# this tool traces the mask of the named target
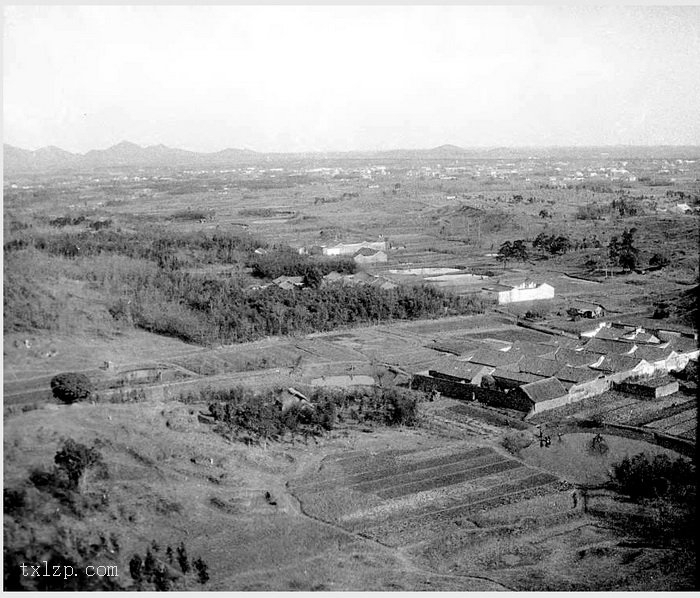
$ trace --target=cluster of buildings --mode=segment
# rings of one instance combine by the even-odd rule
[[[361,271],[347,276],[336,272],[332,272],[324,276],[322,284],[326,284],[338,282],[351,285],[366,285],[385,290],[396,289],[398,285],[394,282],[386,278]],[[303,277],[299,276],[279,276],[270,283],[263,285],[256,285],[250,288],[259,289],[272,285],[277,286],[285,290],[304,287]]]
[[[414,374],[411,384],[413,388],[429,391],[438,391],[445,395],[523,411],[530,415],[599,395],[613,387],[645,397],[658,397],[673,391],[674,387],[666,375],[671,371],[679,371],[685,368],[689,360],[697,360],[700,353],[696,338],[678,332],[666,330],[648,330],[632,325],[601,322],[578,339],[552,336],[551,341],[538,343],[489,339],[434,342],[432,348],[451,354],[428,370]]]
[[[323,245],[315,245],[309,248],[302,247],[298,250],[300,254],[332,256],[351,256],[356,263],[363,264],[384,263],[388,261],[387,246],[386,240],[379,240],[377,241],[363,241],[355,243],[339,243],[331,246]]]

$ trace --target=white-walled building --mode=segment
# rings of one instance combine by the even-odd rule
[[[322,247],[322,251],[323,255],[332,256],[352,256],[362,249],[367,248],[379,251],[386,252],[387,248],[387,244],[386,241],[364,241],[357,243],[343,243],[328,247]]]
[[[497,300],[498,304],[505,304],[528,301],[550,299],[554,298],[555,292],[554,288],[550,285],[546,283],[538,284],[534,282],[526,282],[514,287],[500,284],[484,287],[483,290],[486,294]]]

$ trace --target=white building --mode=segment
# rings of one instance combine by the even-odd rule
[[[507,304],[517,302],[550,299],[554,298],[555,291],[553,287],[546,283],[539,284],[532,282],[525,282],[515,287],[501,284],[494,285],[483,288],[484,292],[491,297],[497,300],[498,304]]]
[[[323,247],[322,250],[323,255],[330,256],[353,256],[360,250],[364,248],[374,249],[373,250],[386,252],[387,248],[387,244],[386,241],[375,241],[373,242],[367,241],[356,243],[340,244],[330,247]]]

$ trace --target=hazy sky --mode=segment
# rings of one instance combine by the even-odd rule
[[[125,139],[144,145],[161,143],[202,152],[243,146],[260,151],[300,151],[431,147],[447,143],[466,146],[649,144],[700,144],[700,7],[350,6],[62,6],[5,7],[3,51],[4,142],[30,149],[52,144],[74,152],[103,148]]]

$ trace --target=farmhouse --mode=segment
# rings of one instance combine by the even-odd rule
[[[517,302],[550,299],[554,297],[555,290],[552,286],[546,283],[540,284],[533,282],[525,282],[516,286],[510,286],[499,284],[483,287],[483,292],[489,297],[496,300],[500,304],[507,304]]]
[[[535,381],[543,379],[541,376],[524,372],[516,371],[512,371],[500,368],[496,368],[491,374],[496,386],[500,390],[507,391]]]
[[[356,263],[361,264],[383,263],[387,261],[387,255],[384,251],[363,247],[353,255],[353,259]]]
[[[624,382],[614,385],[615,389],[625,393],[632,394],[641,398],[659,398],[673,394],[679,391],[679,382],[669,377],[661,377],[663,378],[650,379],[642,381],[632,382]]]
[[[654,366],[643,359],[631,356],[617,355],[606,355],[602,362],[593,369],[606,372],[606,376],[613,382],[619,382],[633,376],[646,376],[654,374]]]
[[[624,340],[633,341],[637,344],[646,344],[657,345],[661,343],[660,339],[652,334],[645,331],[641,328],[632,331],[626,332],[620,337],[620,340]]]
[[[598,365],[602,362],[604,355],[583,350],[579,351],[566,348],[560,348],[554,355],[554,359],[562,365],[579,368],[590,366]]]
[[[553,377],[562,366],[560,362],[550,359],[545,359],[534,356],[524,356],[517,364],[518,369],[523,372],[543,377]]]
[[[357,243],[340,244],[330,247],[322,246],[322,254],[328,256],[352,256],[365,247],[372,250],[386,252],[387,248],[386,241],[364,241]]]
[[[530,404],[529,415],[535,414],[567,404],[570,400],[567,392],[559,380],[555,378],[547,378],[518,387],[510,393],[512,397],[514,405],[521,404],[521,400]]]
[[[463,361],[452,358],[448,358],[443,360],[428,371],[429,375],[436,378],[440,378],[473,384],[477,386],[481,384],[482,377],[489,373],[489,369],[485,366],[467,361]]]
[[[603,372],[594,370],[586,367],[567,367],[561,369],[557,372],[556,377],[567,391],[569,395],[570,403],[601,394],[609,389],[611,383],[603,374]]]
[[[446,339],[441,341],[436,340],[426,346],[436,351],[454,354],[460,356],[468,355],[470,356],[477,352],[483,345],[474,341],[459,339]]]
[[[593,338],[584,345],[583,347],[585,351],[606,355],[631,355],[636,351],[637,347],[635,344],[628,342]]]
[[[577,301],[570,305],[570,310],[574,310],[577,317],[592,319],[604,316],[604,307],[598,304],[581,301]]]
[[[515,341],[512,345],[512,350],[520,352],[524,355],[528,355],[537,356],[549,359],[553,359],[558,351],[561,350],[558,345],[551,344],[551,345],[533,342],[523,341]]]
[[[510,351],[501,351],[485,349],[478,351],[468,359],[473,363],[486,366],[492,370],[489,373],[493,372],[496,368],[507,366],[512,366],[508,369],[518,370],[515,366],[523,357],[521,353]]]

